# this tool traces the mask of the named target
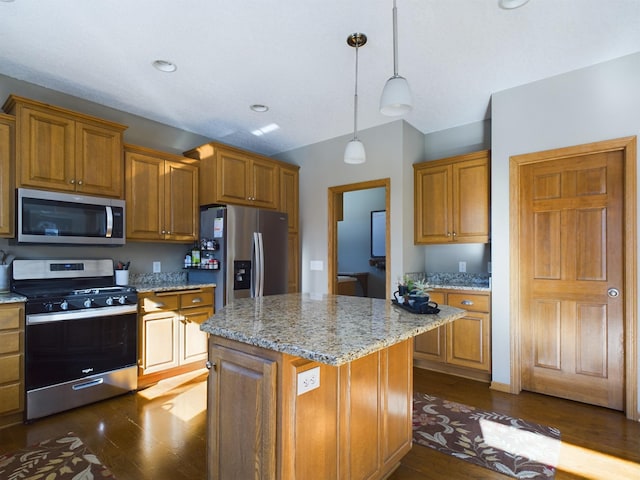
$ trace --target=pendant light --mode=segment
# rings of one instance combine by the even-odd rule
[[[360,164],[366,162],[366,155],[363,143],[357,138],[357,124],[358,102],[357,85],[358,87],[358,48],[366,44],[367,38],[365,34],[361,33],[352,33],[347,39],[347,44],[352,47],[355,47],[355,82],[354,105],[354,130],[353,139],[349,141],[345,149],[344,158],[344,162],[348,164]]]
[[[397,15],[396,0],[393,0],[393,47],[394,73],[392,77],[387,80],[382,93],[380,101],[380,112],[387,116],[399,116],[409,112],[412,108],[412,95],[407,80],[398,74],[398,58],[397,35]]]

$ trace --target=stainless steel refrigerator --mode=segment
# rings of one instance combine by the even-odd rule
[[[287,293],[288,283],[287,234],[288,222],[287,213],[237,206],[214,206],[201,209],[201,237],[215,239],[219,245],[218,255],[220,263],[216,292],[216,309],[236,298],[255,297]]]

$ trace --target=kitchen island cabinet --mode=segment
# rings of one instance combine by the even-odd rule
[[[439,315],[415,315],[393,306],[383,299],[331,295],[285,294],[253,299],[235,300],[200,327],[209,334],[208,427],[208,479],[247,478],[291,480],[296,479],[383,479],[395,469],[412,444],[412,367],[413,337],[464,316],[464,310],[443,305]]]

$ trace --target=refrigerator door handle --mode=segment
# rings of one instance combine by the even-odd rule
[[[258,264],[257,279],[257,287],[258,285],[256,296],[260,297],[264,296],[264,250],[262,234],[261,232],[257,232],[257,240],[258,245],[257,249],[258,259],[256,263]]]

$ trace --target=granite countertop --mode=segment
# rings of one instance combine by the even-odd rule
[[[27,299],[25,296],[17,294],[13,292],[3,292],[1,293],[0,294],[0,304],[13,303],[25,302]]]
[[[174,291],[212,287],[216,287],[216,283],[206,283],[182,281],[178,282],[166,281],[168,282],[150,283],[131,283],[130,286],[134,287],[138,293],[158,292],[165,291]]]
[[[470,291],[487,292],[491,292],[491,288],[487,286],[469,285],[461,285],[439,284],[430,284],[430,287],[434,289],[445,289],[449,290]]]
[[[413,314],[393,305],[388,300],[349,296],[302,294],[298,293],[263,297],[256,299],[239,299],[227,305],[201,325],[201,330],[210,334],[334,366],[338,366],[423,333],[461,317],[465,314],[464,310],[444,305],[440,305],[440,313],[436,315],[421,315]]]

